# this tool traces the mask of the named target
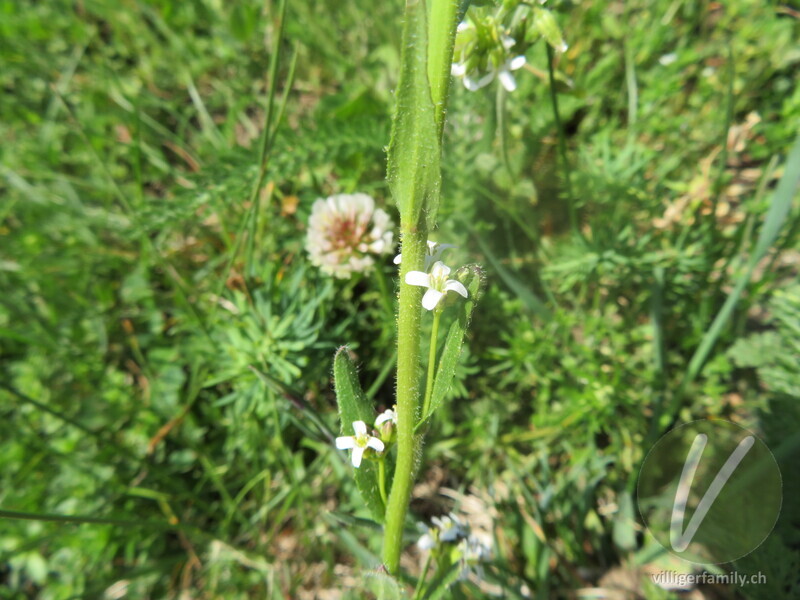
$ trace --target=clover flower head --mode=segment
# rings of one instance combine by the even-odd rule
[[[430,311],[437,307],[439,303],[445,296],[447,292],[454,291],[466,299],[469,293],[461,282],[447,278],[452,270],[440,261],[436,261],[432,267],[430,273],[419,271],[411,271],[406,274],[405,280],[406,284],[428,288],[422,299],[422,304],[425,309]]]
[[[372,269],[374,264],[374,256],[391,253],[393,246],[393,232],[394,224],[386,211],[375,207],[374,199],[365,194],[340,194],[316,200],[312,208],[306,240],[306,248],[312,263],[326,273],[344,279],[351,277],[354,272],[366,272]]]
[[[430,269],[431,265],[440,260],[441,257],[445,250],[458,247],[454,245],[439,243],[429,240],[427,242],[427,249],[424,261],[424,270],[427,271]],[[402,254],[399,254],[394,257],[393,262],[398,265],[401,264],[402,258]]]
[[[336,448],[342,450],[352,450],[351,460],[354,467],[358,468],[360,465],[365,452],[370,448],[378,452],[382,452],[385,447],[383,442],[379,439],[368,434],[366,424],[362,421],[356,421],[352,423],[355,435],[337,437],[335,441]]]

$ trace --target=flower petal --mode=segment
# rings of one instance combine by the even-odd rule
[[[444,263],[440,261],[436,261],[432,267],[430,275],[432,279],[438,279],[447,277],[450,273],[451,269],[444,264]]]
[[[432,289],[428,289],[424,295],[422,300],[422,304],[424,308],[430,311],[434,309],[437,305],[444,294],[438,290]]]
[[[375,451],[382,452],[385,448],[384,443],[379,439],[375,437],[370,437],[367,442],[367,447],[373,448]]]
[[[366,435],[367,431],[366,424],[361,420],[353,422],[353,428],[356,436]]]
[[[378,416],[375,422],[375,427],[378,428],[386,421],[392,421],[392,422],[396,421],[396,412],[390,409],[386,409],[382,414]]]
[[[435,546],[435,542],[433,538],[430,534],[426,533],[427,534],[422,535],[416,544],[419,548],[424,550],[431,549]]]
[[[524,55],[520,55],[513,58],[508,62],[508,66],[509,70],[517,70],[522,67],[526,64],[526,59]]]
[[[457,77],[463,76],[466,72],[466,65],[463,63],[452,63],[451,68],[451,75]]]
[[[342,450],[355,448],[355,439],[351,436],[344,436],[342,437],[337,437],[335,441],[336,448]]]
[[[395,256],[393,260],[393,263],[397,265],[401,264],[402,256],[403,255],[399,254]]]
[[[417,286],[429,288],[431,285],[431,279],[429,274],[419,271],[411,271],[406,274],[405,281],[407,284]]]
[[[447,280],[445,287],[445,292],[450,291],[454,291],[462,296],[462,297],[467,298],[468,296],[468,292],[463,284],[456,280]]]
[[[508,92],[512,92],[516,90],[517,86],[516,81],[514,77],[510,71],[506,69],[501,69],[498,75],[498,78],[503,86]]]
[[[359,467],[362,461],[363,455],[366,449],[361,447],[357,446],[353,448],[351,457],[352,463],[355,468]]]

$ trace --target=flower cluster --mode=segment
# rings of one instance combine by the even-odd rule
[[[454,55],[454,62],[451,69],[452,76],[462,77],[464,85],[469,91],[475,91],[487,85],[497,78],[507,91],[512,92],[517,88],[516,80],[512,72],[519,69],[525,65],[526,59],[522,53],[514,53],[513,49],[517,46],[517,41],[511,37],[501,23],[492,17],[486,17],[485,19],[477,20],[468,19],[459,24]]]
[[[393,247],[393,232],[394,224],[386,211],[375,207],[374,199],[365,194],[341,194],[318,200],[313,204],[306,241],[306,248],[312,263],[326,273],[345,279],[351,277],[353,273],[370,271],[374,264],[374,256],[392,253]]]
[[[432,524],[421,537],[417,543],[418,547],[423,550],[430,550],[438,562],[453,564],[459,564],[460,570],[459,579],[466,579],[470,573],[475,573],[480,579],[483,575],[482,564],[491,558],[491,549],[481,538],[471,532],[470,526],[452,513],[440,518],[436,517],[432,518]]]

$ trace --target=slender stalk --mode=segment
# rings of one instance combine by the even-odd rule
[[[426,384],[423,408],[421,417],[424,421],[430,408],[430,402],[432,393],[436,359],[438,331],[439,323],[442,311],[438,307],[434,312],[433,321],[431,333]]]
[[[398,102],[389,154],[389,172],[395,198],[401,210],[402,257],[398,306],[397,421],[397,460],[386,512],[383,560],[390,574],[398,574],[403,540],[403,530],[419,453],[413,429],[419,418],[420,404],[420,351],[421,289],[404,283],[406,274],[412,270],[421,270],[427,248],[428,226],[434,226],[439,193],[438,172],[434,173],[435,177],[425,177],[426,157],[432,158],[437,172],[450,82],[450,72],[459,0],[429,0],[429,8],[422,0],[406,0],[401,73],[398,95]],[[435,147],[412,143],[412,136],[419,135],[419,140],[428,139],[429,131],[422,115],[426,114],[424,102],[432,102],[435,131]],[[427,58],[419,54],[419,49],[427,46]]]
[[[422,597],[423,591],[424,593],[427,574],[429,570],[432,558],[432,552],[429,552],[424,564],[415,589],[413,599],[415,600]]]
[[[418,370],[420,349],[419,336],[421,313],[421,288],[402,283],[408,271],[421,269],[427,246],[427,231],[415,231],[407,226],[409,230],[403,232],[401,275],[399,299],[398,333],[397,404],[397,436],[398,452],[393,481],[387,504],[383,560],[390,573],[397,573],[399,568],[403,528],[413,483],[413,475],[415,467],[416,447],[413,430],[418,419],[419,405],[419,379]]]
[[[382,500],[385,506],[387,503],[387,498],[385,480],[386,478],[385,473],[386,469],[385,466],[385,458],[383,458],[378,461],[379,479],[379,490]]]
[[[571,184],[570,169],[567,153],[566,142],[558,106],[557,92],[555,87],[554,56],[553,50],[549,44],[545,44],[547,54],[548,64],[549,84],[552,108],[557,131],[558,143],[563,172],[563,178],[567,189],[568,201],[568,210],[570,225],[573,233],[578,233],[578,229],[577,218]]]

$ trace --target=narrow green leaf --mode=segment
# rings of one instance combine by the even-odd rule
[[[342,346],[337,350],[334,360],[334,381],[340,420],[342,436],[350,436],[354,434],[353,425],[354,421],[362,421],[367,424],[368,429],[372,427],[376,416],[374,408],[363,392],[358,379],[357,371],[346,346]],[[354,478],[358,488],[366,504],[378,522],[383,523],[385,509],[380,493],[378,481],[378,468],[376,463],[365,459],[358,468],[354,470]]]
[[[425,0],[407,0],[406,6],[400,74],[390,143],[388,149],[388,178],[394,198],[399,209],[404,230],[413,230],[421,226],[424,217],[427,230],[433,227],[437,213],[441,182],[440,156],[441,146],[428,76],[427,61],[427,10]]]
[[[434,381],[429,412],[421,420],[417,425],[415,431],[419,430],[440,405],[452,385],[462,348],[465,335],[468,329],[473,311],[482,294],[485,283],[485,275],[480,266],[473,264],[461,268],[456,275],[456,279],[460,280],[468,290],[468,296],[467,300],[456,299],[458,309],[458,314],[449,328],[446,340],[444,345]]]
[[[442,598],[449,589],[459,578],[462,568],[460,563],[456,562],[447,569],[436,576],[432,581],[424,597],[425,600],[436,600]]]

